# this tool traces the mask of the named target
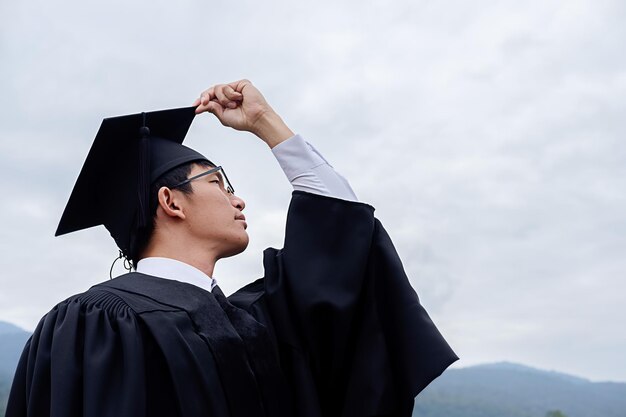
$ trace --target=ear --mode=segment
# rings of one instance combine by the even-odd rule
[[[183,220],[186,218],[183,207],[183,197],[180,192],[176,192],[164,186],[160,188],[157,195],[158,199],[158,205],[167,217],[177,217]]]

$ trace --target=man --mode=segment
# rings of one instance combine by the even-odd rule
[[[59,304],[43,318],[26,346],[17,368],[6,416],[393,416],[410,416],[415,395],[457,359],[419,303],[390,240],[369,205],[359,202],[348,184],[309,143],[293,133],[248,80],[212,86],[194,103],[194,107],[105,119],[80,174],[58,228],[57,235],[101,224],[108,228],[123,254],[135,264],[136,271],[102,283]],[[243,200],[236,195],[223,169],[181,143],[195,114],[206,111],[213,113],[225,126],[254,133],[272,150],[295,189],[289,210],[283,250],[267,249],[264,253],[265,276],[226,299],[212,277],[217,260],[242,252],[248,244]]]

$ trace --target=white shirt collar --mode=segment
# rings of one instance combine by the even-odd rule
[[[140,273],[166,279],[174,280],[191,284],[210,292],[217,284],[215,279],[207,275],[198,269],[188,264],[174,259],[159,257],[148,257],[140,260],[137,264],[136,271]]]

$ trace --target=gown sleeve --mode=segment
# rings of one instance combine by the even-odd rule
[[[276,339],[283,369],[290,380],[298,406],[298,414],[305,416],[410,416],[415,396],[457,358],[427,314],[410,284],[394,247],[381,224],[374,216],[374,208],[366,204],[295,191],[289,208],[284,246],[281,250],[267,249],[264,254],[264,293],[250,305],[249,311],[267,324]],[[235,294],[234,301],[247,298]]]
[[[140,323],[131,309],[114,295],[103,291],[92,291],[71,298],[59,304],[44,317],[27,343],[19,361],[7,406],[6,417],[37,416],[146,416],[145,394],[146,378],[144,332]]]

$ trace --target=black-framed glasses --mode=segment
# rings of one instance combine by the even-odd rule
[[[230,195],[234,195],[234,189],[228,179],[225,172],[221,166],[216,167],[209,170],[189,178],[175,185],[170,187],[170,189],[173,189],[189,183],[195,180],[206,176],[212,174],[216,174],[220,184],[220,188],[222,188],[226,193]]]

